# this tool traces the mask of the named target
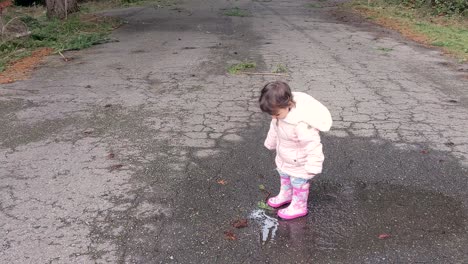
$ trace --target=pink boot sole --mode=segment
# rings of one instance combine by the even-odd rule
[[[288,215],[282,214],[279,210],[278,212],[278,216],[283,219],[288,220],[290,220],[301,217],[305,216],[309,213],[307,211],[305,212],[293,215]]]
[[[277,208],[283,205],[290,203],[292,200],[285,201],[281,203],[275,204],[268,199],[267,204],[272,207],[275,208]]]

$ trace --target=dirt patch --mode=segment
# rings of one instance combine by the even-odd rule
[[[42,61],[44,57],[50,55],[54,50],[50,48],[41,48],[32,52],[31,56],[26,57],[19,60],[15,62],[7,68],[4,72],[0,73],[0,84],[10,83],[28,78],[33,69],[37,67]]]

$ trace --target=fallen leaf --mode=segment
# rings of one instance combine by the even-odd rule
[[[378,237],[378,238],[383,240],[384,239],[390,238],[392,236],[390,234],[382,233],[384,234],[380,234]]]
[[[239,219],[241,220],[237,220],[233,223],[233,227],[238,228],[243,228],[248,226],[248,222],[247,219]]]
[[[229,240],[237,240],[237,238],[235,234],[231,231],[225,231],[224,234],[225,234],[225,238]]]
[[[271,208],[268,204],[263,201],[259,201],[257,205],[259,207],[257,208],[268,210],[273,210],[273,208]]]
[[[113,153],[109,153],[107,157],[109,159],[113,159],[115,156],[115,154]]]
[[[218,180],[217,183],[221,185],[226,185],[227,183],[228,182],[222,179],[220,180]]]
[[[259,187],[259,189],[263,191],[264,189],[265,191],[265,186],[262,184],[260,184]]]

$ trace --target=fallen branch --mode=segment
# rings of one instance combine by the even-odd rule
[[[288,74],[272,73],[264,72],[266,73],[256,72],[238,72],[239,74],[254,75],[268,75],[277,76],[290,77],[290,75]]]
[[[32,32],[30,31],[26,31],[28,32],[19,33],[14,36],[15,38],[19,38],[28,36],[32,34]]]
[[[65,57],[59,50],[58,52],[61,57],[62,57],[65,62],[68,62],[69,60],[69,58]]]
[[[264,191],[266,194],[265,201],[266,203],[271,195],[271,192],[269,192],[265,190]]]

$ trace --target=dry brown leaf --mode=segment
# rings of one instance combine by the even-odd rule
[[[226,185],[227,183],[228,182],[222,179],[220,180],[218,180],[217,183],[221,185]]]
[[[233,224],[233,227],[238,228],[244,228],[248,226],[248,223],[247,219],[238,219],[240,220],[236,220]]]
[[[225,234],[225,238],[228,240],[237,240],[237,238],[235,234],[232,231],[228,230],[230,231],[225,231],[224,234]]]

